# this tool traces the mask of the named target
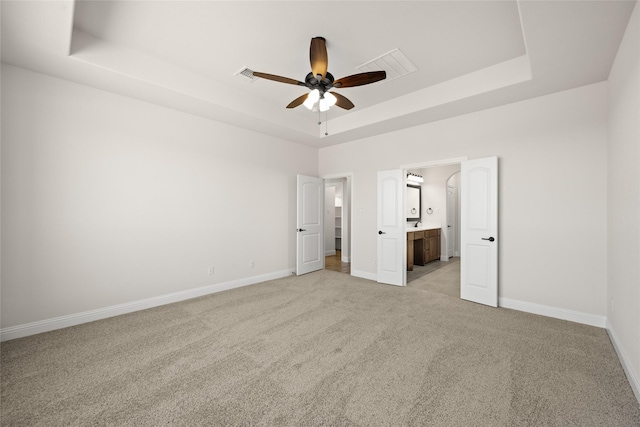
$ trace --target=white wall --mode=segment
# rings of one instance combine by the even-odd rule
[[[443,229],[446,228],[447,216],[447,181],[456,171],[460,171],[460,164],[451,165],[421,169],[421,173],[425,180],[422,186],[422,221],[424,224],[433,223],[439,224]],[[429,207],[433,211],[430,215],[426,212]]]
[[[640,401],[640,7],[637,2],[609,77],[609,122],[608,169],[608,319],[609,328],[637,397]]]
[[[455,195],[454,208],[455,210],[453,222],[454,224],[453,226],[454,230],[452,234],[451,239],[453,242],[452,251],[453,249],[453,256],[460,256],[461,240],[461,235],[460,231],[461,227],[461,218],[460,214],[461,204],[461,196],[460,187],[461,177],[461,173],[457,173],[449,180],[449,184],[454,186],[455,190]]]
[[[9,66],[2,67],[2,329],[219,283],[291,270],[295,264],[295,174],[318,175],[317,150],[245,130]],[[214,276],[208,276],[208,266],[214,266]],[[255,268],[250,267],[249,260],[255,260]]]
[[[441,258],[447,260],[447,250],[449,245],[455,246],[455,241],[448,242],[447,225],[447,182],[450,177],[461,169],[459,164],[426,168],[420,171],[425,180],[422,187],[422,195],[423,199],[422,206],[422,221],[425,225],[432,223],[440,225],[441,229]],[[426,212],[428,208],[432,209],[431,215]]]
[[[607,83],[599,83],[534,99],[326,148],[320,150],[320,174],[327,174],[347,170],[354,172],[352,272],[372,278],[376,273],[376,173],[380,170],[394,169],[406,165],[467,156],[471,159],[489,156],[499,156],[500,226],[499,287],[500,297],[584,313],[603,323],[606,309],[606,187]]]

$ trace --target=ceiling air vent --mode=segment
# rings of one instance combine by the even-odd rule
[[[234,76],[239,76],[243,77],[243,80],[253,83],[252,82],[258,79],[253,74],[253,70],[250,69],[246,67],[243,67],[234,74]]]
[[[362,72],[386,70],[387,78],[381,81],[380,84],[408,74],[417,70],[417,67],[397,48],[380,56],[355,68]]]

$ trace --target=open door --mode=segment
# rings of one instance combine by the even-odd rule
[[[324,188],[323,179],[319,178],[300,175],[297,176],[297,246],[296,275],[301,275],[324,268],[324,246],[323,223]]]
[[[461,162],[461,298],[470,301],[495,307],[498,305],[498,162],[497,156]]]
[[[377,281],[381,283],[400,286],[404,286],[406,279],[405,266],[406,240],[404,228],[405,220],[404,215],[404,181],[403,170],[378,171],[377,188],[378,197],[377,214],[378,229],[377,250]]]

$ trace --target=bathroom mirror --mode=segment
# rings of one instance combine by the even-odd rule
[[[421,221],[421,187],[419,186],[407,184],[406,195],[406,221]]]

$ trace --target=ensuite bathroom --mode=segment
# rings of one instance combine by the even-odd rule
[[[460,164],[447,165],[406,170],[407,182],[405,202],[407,246],[407,286],[429,290],[457,297],[460,295],[460,177]]]

